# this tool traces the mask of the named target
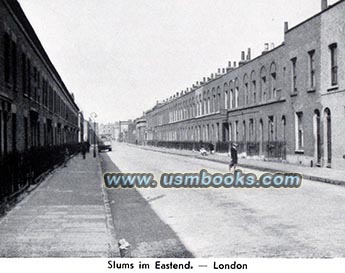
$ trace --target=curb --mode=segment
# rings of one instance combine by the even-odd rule
[[[115,230],[114,221],[112,216],[110,207],[110,203],[107,192],[103,185],[103,181],[102,178],[103,178],[101,166],[100,162],[100,158],[98,155],[97,159],[98,165],[98,171],[100,179],[100,185],[102,192],[103,201],[106,220],[106,226],[109,232],[109,257],[120,257],[120,255],[119,251],[117,247],[117,242]]]
[[[130,146],[139,148],[141,149],[160,153],[169,154],[186,157],[194,158],[209,161],[225,164],[229,164],[228,163],[218,159],[203,157],[201,157],[197,155],[181,154],[176,152],[162,150],[162,151],[150,149],[142,146],[129,144]],[[317,182],[325,183],[340,186],[345,186],[345,181],[327,178],[323,177],[319,177],[301,173],[303,179],[311,180]],[[239,164],[237,165],[245,168],[249,168],[261,171],[270,172],[287,172],[282,170],[273,168],[269,168],[248,164]]]

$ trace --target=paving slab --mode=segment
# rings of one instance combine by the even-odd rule
[[[70,160],[66,167],[61,167],[48,176],[42,183],[0,220],[0,257],[110,257],[117,256],[118,252],[112,227],[111,215],[105,205],[105,192],[101,183],[101,171],[98,158],[88,156],[85,160],[79,155]]]

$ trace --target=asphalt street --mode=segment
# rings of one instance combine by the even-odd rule
[[[145,189],[112,189],[108,190],[117,238],[125,238],[132,246],[132,256],[137,257],[345,257],[345,222],[344,218],[345,206],[345,187],[303,180],[301,188],[295,189],[256,189],[236,189],[232,188],[206,189],[165,189],[160,187]],[[101,154],[103,172],[107,171],[138,172],[151,172],[159,182],[160,173],[185,172],[199,172],[202,168],[211,173],[226,172],[228,167],[224,164],[145,150],[132,146],[114,143],[112,152]],[[260,171],[242,168],[242,172],[249,172],[261,175]]]

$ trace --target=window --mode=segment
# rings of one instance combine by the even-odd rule
[[[250,99],[252,103],[256,103],[256,84],[255,75],[255,71],[252,71],[251,74],[251,97]]]
[[[239,107],[239,81],[236,77],[235,82],[235,86],[234,101],[234,105],[235,109],[237,107]]]
[[[243,82],[244,80],[244,104],[247,105],[249,104],[249,85],[248,80],[249,82],[247,74],[245,74],[244,78]]]
[[[225,94],[225,99],[224,97],[225,103],[225,109],[228,109],[228,92],[226,89]]]
[[[229,85],[229,109],[233,109],[234,105],[234,81],[232,80],[230,80]]]
[[[53,93],[53,89],[49,86],[50,87],[48,88],[48,84],[46,81],[46,87],[48,90],[49,88],[49,106],[50,111],[53,111],[53,105],[54,101],[52,100],[54,100],[53,95],[54,95]]]
[[[16,113],[12,113],[12,151],[16,151],[17,149],[17,140],[16,142],[17,136],[17,128]]]
[[[270,81],[270,89],[269,98],[276,98],[277,94],[276,93],[276,80],[277,76],[276,71],[276,67],[275,63],[273,63],[271,64],[270,73],[271,78]]]
[[[10,60],[10,38],[8,33],[5,33],[4,36],[4,68],[5,82],[8,83],[10,82],[10,67],[11,69]]]
[[[260,78],[261,82],[260,87],[260,99],[261,101],[265,101],[267,99],[266,88],[266,71],[265,67],[262,67],[260,73]]]
[[[331,117],[331,112],[329,108],[326,108],[324,112],[324,131],[326,148],[325,155],[327,155],[327,166],[330,167],[331,167],[332,159],[332,136]]]
[[[268,119],[268,141],[274,141],[275,139],[275,133],[274,122],[274,118],[273,116],[269,116]]]
[[[308,52],[309,56],[309,86],[310,90],[314,90],[315,88],[315,55],[315,50],[313,50]]]
[[[303,112],[297,112],[295,116],[296,140],[296,151],[303,151],[304,147],[303,127]]]
[[[266,76],[263,76],[261,79],[262,95],[262,100],[265,101],[267,100],[266,87]]]
[[[26,56],[23,52],[22,55],[22,84],[23,94],[27,94],[27,74],[26,70],[27,72]]]
[[[235,124],[235,137],[234,141],[238,141],[239,132],[238,131],[238,121],[236,121]]]
[[[15,42],[13,40],[12,42],[12,73],[13,87],[16,88],[17,82],[17,46]]]
[[[248,105],[249,103],[249,99],[248,92],[249,92],[248,89],[249,91],[248,87],[248,83],[245,83],[245,104]]]
[[[28,148],[28,118],[26,117],[24,117],[24,140],[25,150],[29,149]]]
[[[33,81],[34,79],[33,88],[33,95],[32,95],[34,100],[36,101],[37,99],[37,83],[38,75],[37,77],[38,73],[37,69],[34,65],[33,70]]]
[[[246,122],[244,120],[243,123],[243,130],[242,141],[245,142],[247,141],[247,134],[246,130],[247,130],[246,126]]]
[[[293,58],[292,60],[291,58],[292,70],[292,91],[293,93],[297,93],[297,76],[296,72],[297,58]]]
[[[239,107],[239,88],[238,85],[235,89],[235,107]]]
[[[331,84],[332,86],[336,86],[338,83],[338,75],[337,57],[337,44],[335,43],[329,46],[331,55]]]
[[[253,142],[254,140],[254,121],[255,120],[251,119],[249,121],[249,141]]]
[[[224,86],[224,109],[228,109],[228,96],[229,96],[227,83],[225,83]]]
[[[217,111],[216,108],[216,96],[214,93],[212,101],[212,112],[216,112]]]
[[[29,58],[27,61],[27,76],[28,82],[27,89],[28,95],[30,98],[32,94],[31,93],[31,86],[32,88],[31,83],[31,62]]]

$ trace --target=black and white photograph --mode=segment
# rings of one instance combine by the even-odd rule
[[[75,260],[75,264],[90,263],[89,272],[169,270],[210,272],[232,270],[263,272],[259,265],[274,266],[274,272],[298,272],[299,260],[305,267],[300,272],[322,270],[340,271],[345,262],[345,0],[240,0],[0,0],[0,266],[29,262],[28,269],[33,270],[52,257],[58,266]],[[276,261],[282,261],[287,266],[278,267]]]

